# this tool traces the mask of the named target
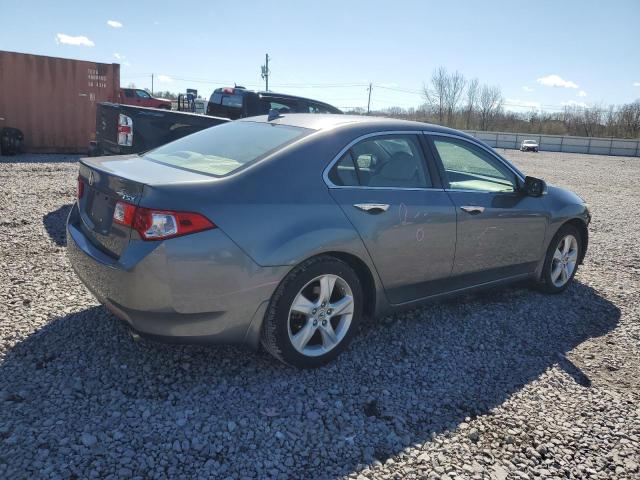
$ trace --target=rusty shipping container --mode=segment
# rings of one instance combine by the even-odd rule
[[[96,103],[107,101],[117,101],[120,83],[120,65],[99,63],[37,55],[0,51],[0,127],[12,127],[20,129],[24,134],[24,148],[27,152],[50,153],[86,153],[89,142],[95,138]]]

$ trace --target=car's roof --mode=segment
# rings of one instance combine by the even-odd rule
[[[420,131],[430,131],[440,133],[453,133],[457,135],[468,136],[459,131],[445,127],[421,122],[372,116],[356,115],[312,114],[299,113],[289,114],[284,113],[269,122],[267,115],[250,117],[240,120],[265,123],[270,123],[293,126],[315,130],[327,130],[337,128],[360,128],[364,126],[369,127],[373,130],[397,130]]]

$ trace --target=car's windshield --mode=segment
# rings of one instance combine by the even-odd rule
[[[176,167],[210,175],[219,176],[226,175],[250,163],[263,158],[290,143],[308,134],[311,130],[302,128],[276,124],[240,121],[227,123],[207,129],[177,140],[144,154],[142,158]]]
[[[525,139],[524,144],[535,144],[535,141],[531,140],[526,140]]]

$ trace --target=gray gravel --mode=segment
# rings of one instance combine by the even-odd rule
[[[75,193],[76,157],[23,155],[0,162],[0,478],[358,478],[640,478],[640,230],[638,223],[640,159],[506,151],[505,155],[529,173],[575,190],[590,203],[594,217],[589,257],[577,276],[577,282],[562,296],[546,296],[521,286],[475,295],[386,318],[363,327],[352,347],[331,366],[315,371],[297,371],[281,365],[262,352],[255,355],[239,348],[171,346],[129,339],[125,326],[98,305],[71,272],[64,251],[64,219]]]

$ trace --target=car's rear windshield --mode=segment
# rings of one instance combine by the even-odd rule
[[[312,132],[312,130],[284,125],[254,122],[238,121],[215,126],[182,138],[153,150],[143,155],[145,159],[188,170],[215,176],[224,176],[265,157],[298,139]]]

